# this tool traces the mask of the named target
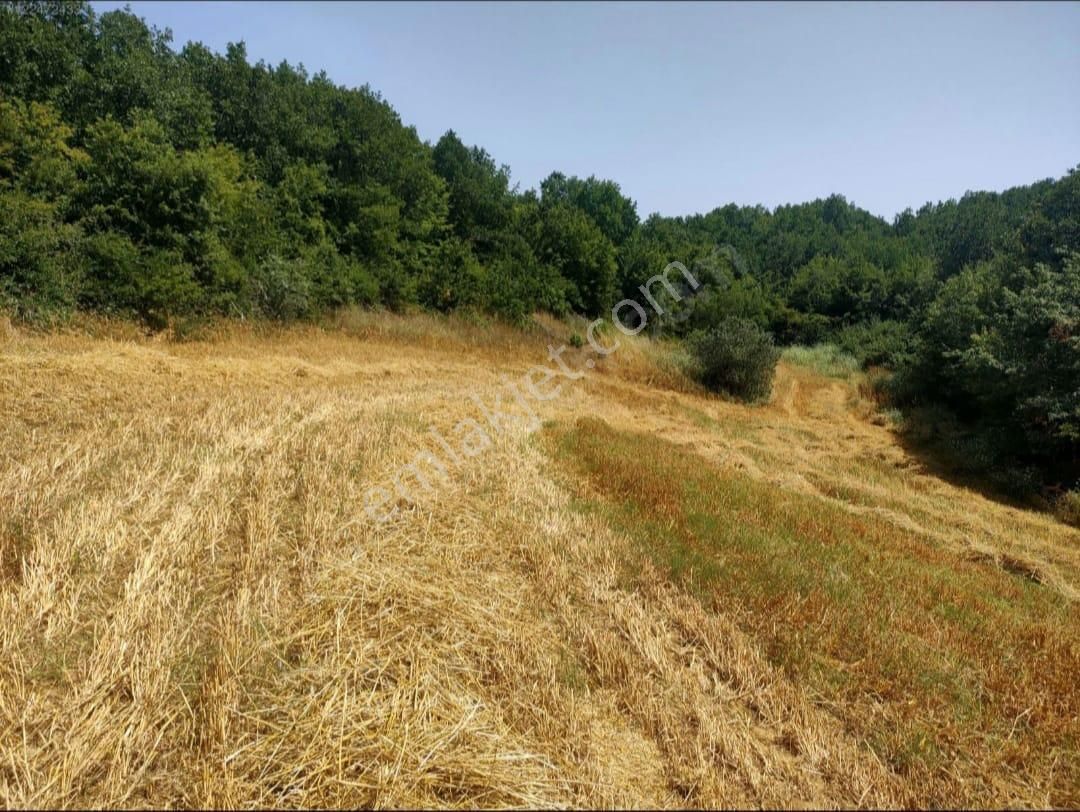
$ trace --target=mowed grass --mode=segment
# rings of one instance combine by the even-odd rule
[[[547,430],[515,426],[482,456],[454,464],[432,493],[385,524],[372,523],[364,508],[367,489],[382,485],[465,416],[484,420],[470,396],[494,405],[507,376],[520,377],[583,325],[540,317],[525,330],[480,319],[357,312],[322,326],[194,324],[180,336],[147,336],[128,323],[95,321],[48,333],[0,329],[0,584],[0,803],[1,807],[891,807],[1077,804],[1075,607],[1080,583],[1080,534],[1047,516],[996,503],[925,472],[869,413],[855,382],[781,361],[771,402],[753,407],[708,395],[681,376],[677,345],[615,335],[622,348],[537,409]],[[582,370],[587,350],[571,348],[563,360]]]
[[[732,469],[712,465],[692,450],[652,436],[614,429],[598,418],[584,418],[549,429],[548,449],[572,475],[580,510],[598,516],[636,542],[623,564],[628,587],[647,560],[711,610],[735,615],[741,627],[758,639],[768,658],[872,749],[928,806],[1031,801],[1068,806],[1080,804],[1080,691],[1080,611],[1067,597],[1038,583],[1020,568],[1012,572],[926,540],[874,515],[859,515],[817,496],[781,489]]]

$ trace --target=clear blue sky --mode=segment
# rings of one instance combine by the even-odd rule
[[[335,83],[376,88],[423,138],[433,142],[449,127],[509,165],[521,188],[534,187],[551,171],[613,178],[637,202],[640,215],[704,212],[728,202],[772,206],[838,193],[888,219],[905,207],[958,196],[968,189],[999,189],[1065,173],[1080,162],[1080,3],[1014,4],[892,4],[410,3],[134,3],[131,8],[155,26],[172,28],[177,46],[195,39],[220,52],[229,41],[245,40],[251,61],[303,63],[312,73],[324,68]],[[125,4],[94,2],[99,12]]]

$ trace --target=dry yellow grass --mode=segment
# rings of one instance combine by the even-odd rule
[[[430,427],[448,434],[461,417],[477,415],[468,395],[492,398],[501,378],[544,362],[547,344],[565,339],[567,326],[546,321],[528,333],[431,317],[352,314],[330,331],[229,326],[183,344],[142,338],[123,324],[42,336],[0,329],[0,779],[0,804],[7,806],[733,806],[1078,803],[1076,719],[1065,719],[1054,769],[1009,764],[993,774],[904,772],[883,760],[860,729],[771,659],[739,604],[710,605],[648,564],[628,583],[624,565],[636,542],[597,512],[582,510],[568,471],[522,426],[497,438],[491,451],[463,463],[425,500],[378,525],[364,511],[364,495],[431,444]],[[701,395],[678,379],[652,344],[625,340],[621,350],[537,411],[559,427],[592,415],[615,429],[665,439],[716,467],[890,526],[906,542],[977,559],[974,566],[1028,573],[1071,608],[1080,587],[1080,534],[1045,516],[1006,507],[927,475],[863,409],[852,386],[782,364],[772,404],[754,409]],[[1075,627],[1041,645],[1075,645]]]

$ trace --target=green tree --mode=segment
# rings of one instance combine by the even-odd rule
[[[49,104],[0,100],[0,306],[26,318],[38,320],[48,318],[71,308],[77,300],[83,277],[83,259],[80,230],[66,221],[71,195],[78,187],[79,170],[89,159],[85,153],[71,146],[71,129],[61,122],[55,109]]]
[[[588,216],[606,238],[617,248],[621,248],[632,236],[639,224],[635,203],[623,195],[618,184],[610,180],[601,180],[593,176],[583,180],[575,176],[568,177],[556,171],[541,183],[541,196],[547,205],[565,204],[576,208]]]
[[[455,235],[470,244],[478,257],[488,259],[498,251],[498,246],[511,222],[513,201],[509,189],[509,169],[504,166],[497,166],[488,153],[479,147],[466,147],[453,131],[449,129],[434,147],[433,156],[435,170],[447,185],[449,208],[448,219]]]
[[[615,248],[595,224],[581,211],[565,204],[559,203],[542,208],[542,221],[539,237],[539,259],[555,268],[570,284],[568,288],[568,302],[573,309],[588,315],[597,315],[614,302],[616,274]]]

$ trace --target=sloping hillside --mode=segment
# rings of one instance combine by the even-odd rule
[[[101,335],[0,336],[0,776],[0,804],[11,806],[814,805],[1080,804],[1080,615],[1080,534],[1045,516],[999,504],[929,475],[873,417],[854,384],[781,363],[771,403],[751,408],[697,392],[678,375],[666,347],[627,339],[606,358],[581,348],[548,358],[569,337],[569,326],[546,321],[529,333],[426,316],[353,315],[332,331],[228,329],[197,341],[170,343],[104,329]],[[541,388],[552,399],[515,401],[522,374],[537,364],[560,371]]]

